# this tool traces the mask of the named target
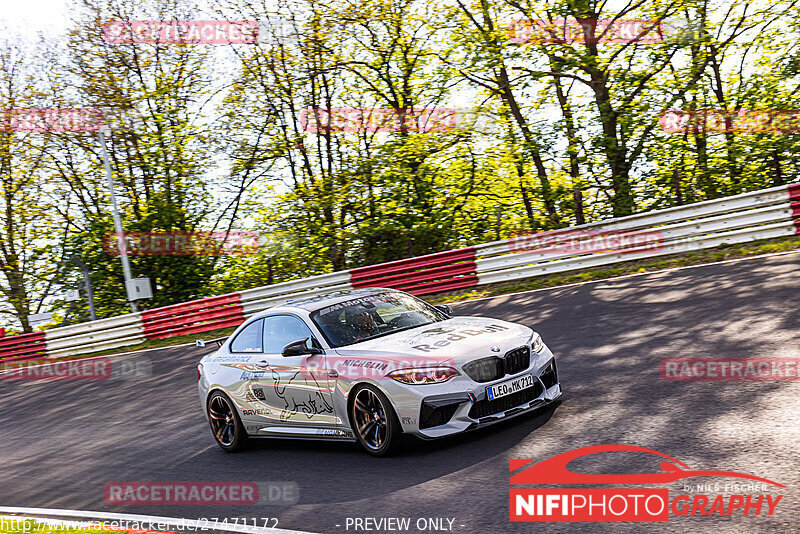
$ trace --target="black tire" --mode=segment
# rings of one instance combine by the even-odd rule
[[[349,419],[355,435],[359,443],[366,452],[374,456],[386,456],[394,452],[402,436],[402,428],[395,412],[388,398],[378,389],[371,385],[366,384],[357,387],[352,391],[349,406]]]
[[[223,393],[215,390],[209,398],[207,405],[207,411],[212,433],[218,445],[227,452],[236,452],[244,449],[247,443],[247,433],[231,400]]]

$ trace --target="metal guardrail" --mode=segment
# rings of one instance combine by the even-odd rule
[[[310,277],[126,315],[28,334],[0,338],[0,363],[87,353],[140,343],[144,340],[209,331],[238,325],[249,316],[292,299],[311,297],[333,291],[372,286],[391,287],[421,295],[581,269],[756,240],[800,234],[800,187],[799,183],[703,202],[503,240],[440,253]],[[621,245],[600,250],[570,246],[597,237]]]
[[[793,191],[800,195],[800,188],[781,186],[775,188],[643,214],[508,239],[476,246],[480,284],[489,284],[604,265],[654,256],[660,256],[730,244],[791,235],[800,232],[797,210],[792,208],[791,202]],[[598,251],[587,248],[570,250],[570,240],[590,239],[593,235],[598,238],[644,236],[651,241],[639,250],[635,247]],[[530,242],[542,244],[539,246],[526,246]]]
[[[46,356],[46,351],[45,336],[44,332],[31,333],[0,338],[0,362],[6,363],[23,361],[41,358]]]
[[[756,240],[792,235],[794,234],[794,226],[790,223],[779,223],[774,225],[769,225],[755,230],[748,228],[722,234],[698,237],[684,242],[665,244],[660,250],[631,253],[620,253],[616,252],[570,256],[562,259],[530,262],[523,258],[518,266],[504,265],[500,268],[496,264],[492,270],[478,261],[479,269],[486,269],[479,274],[481,284],[487,284],[511,281],[535,276],[559,273],[652,257],[711,248],[726,244],[733,244]]]
[[[341,271],[328,274],[314,276],[296,280],[240,291],[245,318],[249,316],[292,299],[311,297],[334,291],[352,289],[349,271]]]
[[[57,357],[86,352],[94,352],[137,344],[143,341],[143,327],[140,314],[135,313],[79,324],[45,330],[47,354],[48,357]]]
[[[428,294],[474,286],[478,281],[474,246],[465,248],[380,264],[350,270],[350,279],[354,288],[371,287],[387,287],[401,290],[418,295]]]
[[[241,297],[237,292],[225,295],[201,299],[184,303],[157,308],[141,312],[144,336],[148,339],[158,339],[203,332],[239,325],[244,319]]]

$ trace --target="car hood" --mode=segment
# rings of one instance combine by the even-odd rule
[[[454,317],[444,321],[422,326],[335,349],[336,353],[342,356],[367,358],[402,362],[411,357],[418,366],[422,362],[436,362],[451,361],[458,364],[465,363],[479,357],[503,354],[507,351],[527,343],[534,331],[525,326],[496,319],[477,317]],[[492,350],[493,346],[500,350]]]

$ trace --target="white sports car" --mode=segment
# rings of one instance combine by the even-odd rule
[[[525,326],[494,319],[475,317],[451,317],[448,306],[433,306],[403,292],[387,289],[361,289],[290,301],[249,318],[229,337],[218,341],[219,350],[202,358],[198,368],[198,387],[201,404],[218,445],[228,452],[242,448],[249,437],[277,437],[356,440],[371,454],[381,456],[390,452],[404,433],[430,439],[449,435],[488,425],[540,407],[557,399],[561,394],[555,358],[537,333]]]

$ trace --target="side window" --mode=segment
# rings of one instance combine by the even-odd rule
[[[263,348],[262,341],[263,340],[262,333],[264,320],[260,319],[251,323],[242,330],[230,344],[230,352],[241,353],[261,353]]]
[[[268,354],[281,354],[285,346],[294,341],[310,337],[313,335],[309,328],[298,317],[287,315],[277,315],[264,319],[264,352]]]

